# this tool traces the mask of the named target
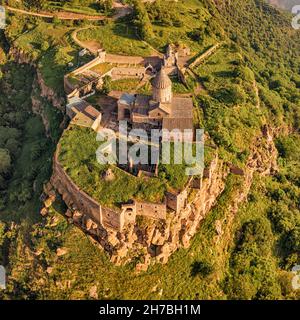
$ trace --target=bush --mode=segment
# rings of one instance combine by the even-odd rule
[[[195,261],[191,266],[191,276],[193,276],[194,277],[199,275],[201,278],[205,278],[209,276],[213,271],[214,270],[211,264],[205,261]]]
[[[242,104],[244,103],[246,99],[246,95],[243,89],[238,85],[232,85],[225,88],[223,88],[213,93],[213,96],[218,100],[223,103],[225,103],[229,105],[233,105]]]
[[[110,76],[105,76],[103,79],[103,83],[101,92],[104,94],[108,94],[111,90],[112,86],[112,80]]]

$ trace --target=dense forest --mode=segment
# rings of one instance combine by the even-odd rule
[[[55,204],[46,218],[39,215],[43,186],[51,175],[51,159],[61,132],[62,112],[41,96],[36,80],[38,69],[44,78],[46,84],[62,96],[62,81],[69,62],[78,63],[76,53],[79,49],[72,41],[70,35],[74,29],[86,26],[88,22],[44,21],[38,18],[9,14],[7,30],[0,30],[0,239],[0,262],[8,271],[8,289],[0,292],[0,297],[6,299],[142,299],[299,299],[299,293],[291,288],[291,268],[300,262],[300,32],[291,28],[291,16],[269,5],[263,0],[233,0],[229,1],[195,0],[172,2],[158,0],[153,4],[146,4],[138,0],[133,0],[134,13],[117,21],[90,23],[91,29],[82,31],[82,39],[101,39],[112,51],[127,54],[131,46],[139,45],[140,54],[149,53],[142,40],[163,53],[168,41],[188,44],[196,54],[201,54],[213,44],[220,43],[220,49],[194,71],[203,89],[194,99],[197,110],[197,126],[203,127],[223,160],[245,168],[255,139],[266,125],[273,129],[277,155],[277,170],[266,176],[255,173],[247,199],[240,205],[231,221],[229,209],[239,192],[243,177],[229,176],[225,189],[215,207],[202,224],[189,249],[181,249],[173,255],[167,265],[152,265],[147,272],[136,274],[134,261],[122,267],[113,265],[106,254],[98,249],[80,230],[69,224],[59,213],[66,209],[60,204]],[[111,14],[111,1],[74,0],[57,2],[56,7],[91,14],[102,13]],[[54,10],[54,1],[10,1],[6,4],[36,10]],[[33,60],[31,64],[18,63],[12,54],[12,48],[18,48]],[[215,227],[217,221],[224,221],[223,229],[230,231],[217,243]],[[32,107],[35,100],[50,124],[46,130],[43,116]],[[197,85],[191,77],[188,84],[192,90]],[[58,255],[62,248],[66,254]],[[112,35],[116,41],[109,43]]]

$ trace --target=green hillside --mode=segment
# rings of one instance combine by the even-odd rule
[[[188,0],[169,3],[162,1],[138,9],[141,4],[135,1],[136,9],[133,14],[117,21],[70,21],[50,20],[9,13],[7,30],[0,32],[0,233],[0,263],[6,266],[9,278],[7,290],[0,292],[1,299],[143,299],[300,299],[300,292],[291,289],[292,266],[300,263],[300,105],[300,32],[291,28],[291,16],[260,0]],[[83,232],[65,220],[61,214],[66,209],[60,200],[55,202],[46,218],[39,216],[40,197],[43,185],[51,176],[51,159],[61,134],[62,113],[41,97],[40,103],[50,124],[50,135],[46,135],[41,116],[33,113],[31,95],[40,96],[33,88],[36,67],[40,70],[46,84],[59,95],[63,97],[63,75],[72,70],[69,61],[76,67],[85,61],[78,61],[79,47],[71,37],[75,29],[81,41],[97,41],[110,53],[147,55],[156,50],[163,52],[169,42],[183,43],[191,48],[195,59],[213,45],[220,44],[216,52],[192,70],[194,76],[188,79],[188,93],[200,86],[194,97],[197,116],[197,126],[203,127],[217,149],[222,160],[247,170],[247,162],[254,149],[263,148],[267,143],[267,138],[256,141],[265,126],[273,128],[278,170],[267,176],[255,171],[247,198],[233,211],[234,204],[244,190],[245,177],[229,174],[224,191],[213,209],[204,220],[189,249],[181,249],[174,253],[166,265],[154,264],[146,272],[136,273],[135,267],[139,260],[138,256],[125,266],[117,266],[111,263],[107,254],[92,243]],[[71,6],[74,13],[80,6],[86,14],[101,13],[111,15],[111,9],[97,7],[93,1],[82,0],[63,6],[64,11]],[[9,47],[19,49],[34,61],[34,65],[18,64],[8,53]],[[56,10],[58,5],[51,1],[38,1],[47,10]],[[8,1],[9,5],[28,8],[30,1]],[[223,233],[219,238],[215,227],[221,222]],[[57,256],[57,248],[65,248],[66,255]]]

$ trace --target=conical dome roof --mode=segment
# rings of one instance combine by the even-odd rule
[[[158,89],[165,89],[173,85],[169,77],[166,73],[163,68],[162,68],[152,81],[152,86]]]

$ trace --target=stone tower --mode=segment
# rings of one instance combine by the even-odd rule
[[[152,82],[153,98],[154,101],[162,103],[171,103],[172,99],[172,83],[169,77],[166,73],[163,67],[158,74],[155,77]]]

